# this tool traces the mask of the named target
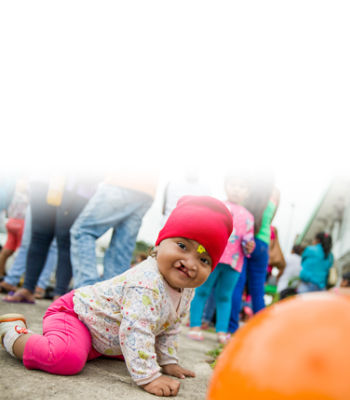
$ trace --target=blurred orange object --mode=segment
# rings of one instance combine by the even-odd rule
[[[239,329],[220,355],[213,373],[207,396],[207,400],[245,399],[263,400],[350,400],[350,297],[327,292],[317,292],[288,298],[256,314],[246,325]]]

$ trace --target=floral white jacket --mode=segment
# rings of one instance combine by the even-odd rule
[[[177,347],[177,335],[179,331],[181,321],[188,313],[194,290],[189,288],[183,289],[179,306],[176,312],[165,282],[158,269],[156,259],[149,257],[144,262],[111,279],[93,285],[80,288],[75,290],[73,299],[74,303],[74,309],[80,319],[88,328],[92,336],[93,347],[99,352],[106,355],[118,355],[123,354],[128,369],[134,381],[140,385],[150,382],[160,376],[160,366],[179,362],[176,355]]]

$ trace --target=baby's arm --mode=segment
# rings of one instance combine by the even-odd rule
[[[178,334],[180,330],[180,317],[174,326],[169,326],[161,335],[157,336],[156,341],[156,349],[159,363],[162,368],[162,372],[168,375],[174,376],[178,378],[183,379],[186,377],[195,377],[195,373],[189,370],[182,367],[178,364],[178,359],[176,354],[177,350],[177,340]]]
[[[180,386],[180,382],[174,379],[167,376],[166,375],[171,375],[177,377],[181,379],[185,378],[185,376],[189,376],[194,377],[194,373],[181,367],[177,364],[170,364],[163,366],[162,371],[165,375],[160,375],[154,379],[152,381],[142,385],[140,385],[144,390],[152,394],[159,396],[174,396],[178,393]]]
[[[138,287],[137,292],[131,288],[125,293],[122,312],[123,312],[123,318],[120,326],[119,337],[120,343],[127,367],[134,381],[145,390],[150,393],[162,396],[176,395],[179,389],[180,383],[176,380],[161,374],[155,349],[155,334],[157,323],[159,319],[159,309],[160,305],[153,296],[151,289],[144,289],[142,293]]]
[[[147,391],[152,394],[159,396],[174,396],[178,393],[180,386],[180,382],[164,375],[162,375],[149,383],[141,386]],[[167,364],[162,367],[163,372],[168,375],[174,376],[178,378],[183,379],[187,376],[188,377],[195,377],[195,372],[183,368],[177,364]]]

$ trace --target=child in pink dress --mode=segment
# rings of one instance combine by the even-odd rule
[[[43,336],[28,332],[24,316],[20,314],[6,314],[0,317],[0,336],[6,350],[14,356],[22,360],[26,368],[43,370],[54,374],[71,375],[80,372],[87,361],[103,355],[119,358],[123,356],[132,379],[147,392],[160,396],[177,395],[180,383],[166,374],[182,379],[195,376],[193,372],[180,366],[176,355],[177,339],[181,321],[188,312],[194,289],[202,284],[208,277],[220,258],[232,230],[232,218],[224,203],[209,196],[184,196],[178,202],[163,228],[159,233],[154,254],[140,264],[109,280],[74,290],[58,299],[48,308],[43,321]]]
[[[242,205],[249,192],[248,182],[246,178],[235,176],[228,176],[225,181],[225,189],[228,199],[225,203],[230,212],[233,223],[233,231],[230,237],[216,269],[210,276],[208,280],[195,291],[195,296],[191,304],[190,315],[190,325],[191,329],[188,334],[188,337],[194,340],[202,340],[203,336],[201,330],[202,316],[205,304],[213,288],[215,288],[216,318],[216,330],[219,342],[224,344],[229,340],[228,327],[231,309],[231,301],[232,293],[237,282],[243,265],[245,254],[248,256],[254,249],[255,244],[254,239],[254,216],[246,209]]]

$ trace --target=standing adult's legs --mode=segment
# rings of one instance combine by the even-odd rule
[[[72,276],[72,267],[70,253],[71,242],[70,239],[70,230],[72,225],[86,204],[88,199],[81,197],[70,191],[65,191],[63,197],[61,206],[57,208],[55,234],[57,242],[58,254],[56,273],[56,283],[54,293],[55,296],[61,296],[67,292]]]
[[[71,258],[73,273],[74,287],[77,288],[87,285],[93,284],[101,280],[97,270],[95,244],[96,240],[106,232],[109,228],[114,226],[115,222],[115,208],[118,203],[118,198],[110,199],[110,193],[118,189],[110,185],[100,184],[96,192],[89,201],[75,221],[70,230],[71,250]]]
[[[55,237],[54,239],[51,243],[48,253],[44,268],[41,273],[38,282],[37,286],[41,288],[46,289],[49,285],[51,277],[57,265],[58,252],[57,249],[57,241]]]
[[[25,272],[26,266],[26,260],[31,238],[31,211],[29,205],[26,212],[24,230],[20,247],[16,256],[13,264],[3,282],[0,283],[0,287],[6,291],[16,291],[16,287],[19,283],[22,276]],[[37,286],[44,289],[48,286],[49,280],[57,262],[57,248],[56,241],[53,240],[50,247],[44,267],[40,275]]]
[[[56,210],[57,208],[47,203],[46,199],[48,188],[48,184],[44,183],[34,183],[31,185],[30,198],[30,203],[32,216],[31,239],[27,256],[25,278],[23,286],[24,288],[33,293],[44,266],[49,248],[54,236],[56,215]]]
[[[144,216],[152,203],[152,199],[149,195],[129,189],[119,188],[123,201],[115,211],[115,220],[114,231],[109,245],[104,257],[104,270],[103,279],[109,279],[116,275],[120,274],[130,268],[133,250],[134,250],[138,233]]]

